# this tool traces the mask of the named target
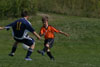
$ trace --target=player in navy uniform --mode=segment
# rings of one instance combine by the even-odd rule
[[[14,45],[13,45],[11,53],[10,52],[9,56],[14,56],[18,43],[23,43],[29,46],[29,48],[25,58],[25,60],[32,60],[30,57],[32,53],[35,46],[35,42],[34,39],[29,37],[27,33],[30,32],[34,34],[39,40],[40,38],[40,37],[35,31],[33,27],[32,29],[31,23],[27,20],[29,16],[28,15],[27,11],[23,11],[21,14],[21,16],[24,18],[19,19],[8,25],[4,27],[0,27],[1,31],[3,29],[7,29],[12,28],[12,32],[13,30],[12,34],[15,41]]]

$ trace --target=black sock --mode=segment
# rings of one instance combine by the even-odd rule
[[[50,58],[51,60],[53,58],[54,60],[54,58],[51,53],[52,52],[47,52],[47,54]]]
[[[49,48],[45,47],[44,47],[43,51],[46,52],[47,52],[47,49]]]
[[[31,48],[29,48],[27,53],[26,58],[29,58],[33,51]]]
[[[11,53],[15,53],[17,46],[13,46],[12,49]]]

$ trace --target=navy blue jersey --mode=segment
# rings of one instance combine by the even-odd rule
[[[27,35],[28,31],[33,33],[34,32],[34,28],[32,28],[31,23],[27,20],[24,18],[20,18],[22,19],[17,20],[10,24],[5,27],[5,28],[9,28],[12,27],[13,33],[14,38],[21,39],[25,38]]]

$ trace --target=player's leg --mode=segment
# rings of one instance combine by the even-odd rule
[[[47,44],[47,48],[48,48],[46,52],[50,59],[53,60],[54,60],[54,56],[52,54],[50,50],[50,45]]]
[[[47,38],[44,42],[44,48],[42,50],[38,50],[37,52],[43,55],[43,57],[48,48],[46,46],[46,42],[47,44],[48,40]]]
[[[43,56],[46,51],[47,53],[48,48],[52,46],[48,46],[51,45],[53,43],[52,39],[46,39],[44,42],[44,46],[43,50],[38,50],[38,53],[41,53]]]
[[[29,47],[29,48],[26,55],[25,60],[32,60],[30,57],[35,47],[35,43],[34,39],[29,40],[25,41],[25,45],[26,43]]]
[[[51,52],[50,49],[51,48],[53,47],[54,39],[49,39],[47,44],[45,45],[48,47],[47,54],[51,60],[54,60],[54,57]]]
[[[43,56],[45,52],[46,52],[50,59],[53,60],[54,60],[54,58],[50,50],[51,46],[50,48],[51,44],[49,43],[47,43],[42,51],[40,51],[40,52]]]
[[[54,58],[51,52],[50,53],[50,48],[52,48],[53,47],[54,39],[47,39],[49,40],[45,40],[44,47],[44,49],[42,51],[38,50],[38,53],[41,53],[43,56],[45,52],[46,52],[50,59],[53,60],[54,60]]]
[[[30,57],[34,49],[35,45],[34,43],[32,46],[31,45],[27,52],[25,59],[26,60],[32,60]]]
[[[15,52],[17,48],[18,42],[16,42],[18,41],[14,42],[12,49],[9,55],[10,56],[14,56]]]

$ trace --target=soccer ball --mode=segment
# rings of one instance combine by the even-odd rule
[[[29,48],[29,46],[25,44],[22,44],[22,47],[26,50],[30,49]]]

